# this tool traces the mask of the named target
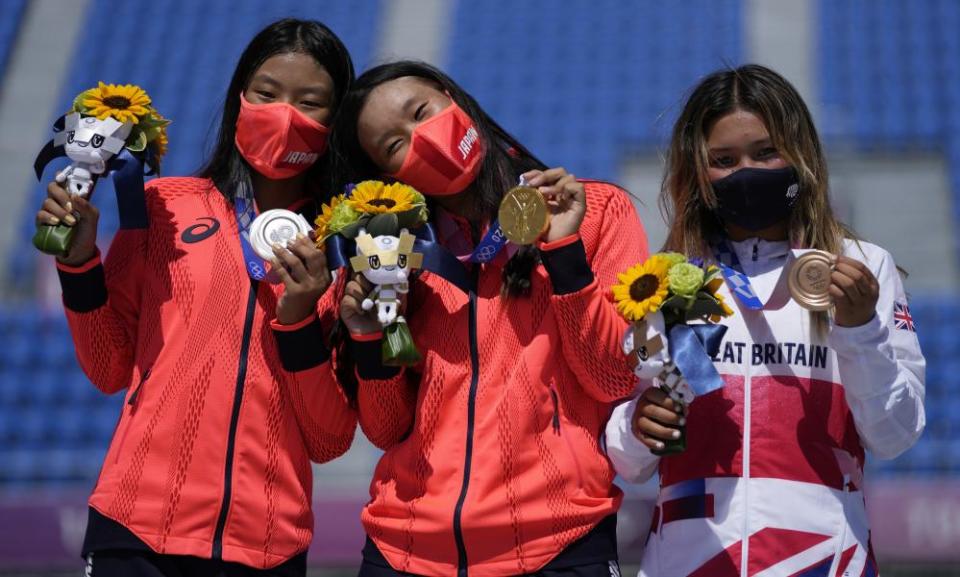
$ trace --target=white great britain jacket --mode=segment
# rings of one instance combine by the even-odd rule
[[[844,254],[866,263],[879,282],[880,291],[875,318],[858,328],[827,326],[819,338],[808,313],[787,296],[785,266],[793,257],[787,243],[753,239],[731,244],[766,310],[752,311],[742,307],[725,286],[720,291],[736,313],[723,321],[729,327],[714,363],[725,383],[722,388],[695,399],[688,408],[686,452],[659,459],[635,438],[629,427],[637,400],[619,405],[613,412],[606,431],[608,453],[618,473],[628,481],[645,481],[659,468],[660,490],[639,576],[643,577],[877,576],[862,491],[865,449],[880,459],[891,459],[912,446],[926,425],[923,406],[925,366],[898,271],[889,252],[869,243],[845,241]]]

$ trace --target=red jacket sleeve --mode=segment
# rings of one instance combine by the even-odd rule
[[[386,450],[406,438],[413,427],[417,396],[416,375],[407,369],[383,366],[380,361],[382,341],[379,337],[371,339],[354,337],[350,342],[351,352],[356,362],[356,372],[359,384],[358,393],[359,420],[361,428],[371,443],[382,450]]]
[[[80,366],[89,379],[103,392],[111,394],[126,388],[132,380],[140,303],[142,271],[146,247],[147,231],[143,229],[119,231],[113,240],[105,262],[101,263],[99,254],[81,267],[71,267],[58,263],[57,267],[63,293],[64,307]]]
[[[275,321],[271,323],[284,369],[290,373],[286,379],[282,379],[282,389],[292,407],[311,460],[317,463],[327,462],[344,454],[351,447],[357,424],[357,415],[336,379],[330,360],[330,353],[324,342],[321,320],[315,315],[295,325],[281,325]]]
[[[541,245],[542,258],[554,288],[553,305],[557,316],[565,359],[588,394],[600,402],[612,402],[634,394],[637,381],[621,348],[621,342],[628,324],[617,312],[608,295],[618,273],[645,259],[648,254],[646,234],[627,195],[614,185],[587,183],[587,213],[579,235]]]

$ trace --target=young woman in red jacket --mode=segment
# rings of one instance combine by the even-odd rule
[[[127,224],[116,234],[104,264],[96,248],[98,209],[52,182],[37,223],[65,222],[77,227],[72,249],[57,261],[66,312],[82,368],[95,385],[108,395],[125,389],[127,400],[90,501],[90,517],[84,547],[89,575],[303,575],[313,527],[311,461],[324,462],[343,454],[351,444],[357,418],[328,369],[320,382],[303,383],[298,375],[304,347],[326,359],[316,304],[331,281],[324,255],[304,236],[285,249],[276,249],[272,268],[283,282],[264,277],[267,264],[250,249],[247,229],[256,212],[285,207],[312,216],[324,170],[327,129],[354,76],[348,50],[328,28],[317,22],[290,19],[277,22],[260,32],[243,52],[226,93],[217,147],[197,178],[159,178],[146,184],[144,222]],[[280,355],[273,332],[285,348]],[[331,327],[336,318],[321,321]]]
[[[345,100],[335,131],[338,151],[347,161],[350,180],[390,177],[412,186],[430,198],[431,220],[441,245],[460,258],[462,271],[448,278],[426,271],[411,283],[406,319],[424,358],[420,365],[400,371],[378,365],[378,325],[358,307],[368,289],[356,278],[345,285],[340,315],[351,334],[351,356],[356,366],[360,423],[369,438],[386,451],[376,470],[362,519],[369,538],[360,575],[410,574],[485,577],[539,573],[609,576],[616,568],[615,514],[622,498],[599,440],[612,402],[632,394],[636,383],[619,346],[625,325],[606,296],[618,273],[646,257],[646,236],[625,191],[608,183],[577,179],[562,168],[548,168],[494,122],[450,77],[423,63],[400,62],[376,67],[361,76]],[[498,242],[496,217],[502,197],[522,179],[545,196],[551,223],[536,244],[522,247]]]

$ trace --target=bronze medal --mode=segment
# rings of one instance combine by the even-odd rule
[[[814,311],[822,311],[827,310],[833,306],[833,300],[829,293],[829,287],[831,283],[831,274],[833,270],[833,255],[824,251],[815,250],[803,253],[794,260],[788,273],[788,287],[793,298],[801,307]]]
[[[544,197],[537,189],[526,186],[517,186],[510,190],[503,198],[499,208],[498,217],[500,226],[507,239],[518,245],[529,245],[534,243],[547,228],[549,223],[549,215]]]

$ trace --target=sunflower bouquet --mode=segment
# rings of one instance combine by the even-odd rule
[[[43,168],[54,158],[65,155],[73,162],[55,175],[55,180],[66,188],[69,193],[85,197],[89,196],[97,177],[120,167],[128,168],[121,180],[114,176],[118,196],[142,195],[142,190],[120,190],[125,187],[142,188],[143,164],[148,164],[153,172],[157,172],[168,145],[167,128],[170,122],[156,111],[148,94],[140,86],[107,84],[100,82],[97,87],[83,91],[73,99],[71,108],[56,124],[62,127],[40,153],[34,164],[38,179],[42,178]],[[65,224],[39,226],[33,242],[38,249],[46,253],[56,255],[66,253],[72,238],[73,228]],[[125,150],[129,151],[131,163],[120,163],[115,159]]]
[[[415,237],[408,230],[425,224],[429,216],[424,197],[410,186],[400,183],[386,184],[380,181],[364,181],[348,188],[347,192],[332,199],[329,204],[324,204],[315,222],[318,247],[323,247],[335,235],[352,241],[356,244],[356,255],[349,259],[351,268],[365,277],[375,287],[362,303],[363,310],[377,309],[377,317],[384,331],[382,362],[387,365],[404,366],[417,364],[421,358],[405,320],[399,313],[401,295],[409,291],[409,273],[422,265],[422,254],[413,252]]]
[[[711,360],[716,354],[726,327],[715,323],[734,313],[717,291],[724,282],[719,267],[690,261],[681,253],[665,252],[652,255],[645,261],[618,275],[619,284],[612,286],[612,296],[618,311],[631,325],[624,338],[623,349],[639,378],[654,380],[655,385],[665,390],[675,402],[682,405],[691,402],[696,395],[704,394],[721,386],[722,382]],[[681,427],[681,438],[668,442],[657,454],[681,453],[686,447],[685,429]]]

